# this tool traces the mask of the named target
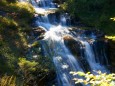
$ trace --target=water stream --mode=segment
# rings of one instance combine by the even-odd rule
[[[107,70],[103,64],[101,64],[98,60],[97,62],[96,58],[100,59],[96,56],[100,56],[98,55],[96,55],[94,50],[92,44],[88,42],[85,38],[85,35],[83,36],[76,35],[70,31],[69,30],[71,24],[69,15],[66,13],[61,14],[57,16],[54,12],[51,16],[52,11],[54,11],[54,9],[58,9],[56,4],[51,1],[53,0],[31,0],[30,2],[34,7],[37,13],[44,14],[42,15],[38,15],[36,18],[38,19],[34,22],[40,27],[41,27],[45,28],[46,32],[42,41],[42,45],[44,52],[45,55],[51,58],[52,58],[53,61],[56,69],[57,76],[58,86],[75,86],[74,82],[72,81],[73,77],[74,76],[70,75],[70,71],[84,71],[85,66],[81,65],[82,64],[83,64],[78,58],[73,55],[69,49],[65,44],[64,39],[65,36],[73,38],[75,40],[80,42],[82,46],[83,52],[84,53],[83,57],[86,61],[89,66],[89,71],[93,72],[93,70],[97,70],[96,71],[100,70],[103,72],[107,72]],[[95,36],[91,36],[89,37],[95,41]],[[103,56],[101,56],[104,58],[107,58]],[[104,60],[106,60],[105,62],[108,60],[106,59]],[[77,47],[76,45],[75,47]]]

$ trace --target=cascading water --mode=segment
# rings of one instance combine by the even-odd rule
[[[51,10],[53,13],[55,9],[56,9],[57,5],[53,3],[52,4],[52,0],[30,0],[30,3],[33,5],[36,12],[37,13],[41,14],[45,14],[50,12],[51,14]]]
[[[83,47],[84,45],[83,52],[83,57],[87,62],[90,68],[89,68],[90,70],[89,71],[93,72],[93,70],[97,70],[96,71],[100,70],[104,72],[108,71],[107,70],[101,63],[97,62],[95,58],[99,58],[97,57],[96,57],[93,49],[90,43],[85,39],[81,36],[79,39],[79,35],[74,35],[77,33],[72,33],[69,31],[67,26],[70,25],[70,18],[67,13],[63,14],[61,14],[58,18],[54,13],[51,17],[49,13],[51,13],[52,9],[51,8],[55,8],[56,10],[56,6],[53,2],[52,4],[52,0],[31,0],[32,5],[34,6],[37,13],[45,14],[43,15],[39,15],[36,19],[35,23],[40,27],[41,27],[45,28],[46,32],[44,36],[44,39],[41,41],[43,50],[45,55],[52,58],[53,61],[55,65],[56,69],[57,76],[58,86],[75,86],[74,82],[72,81],[73,77],[74,76],[70,75],[70,71],[84,71],[85,66],[81,66],[81,63],[79,59],[73,55],[69,49],[65,44],[64,42],[64,38],[65,36],[70,37],[80,42]],[[48,8],[51,11],[48,13],[46,12]],[[95,40],[95,36],[91,36],[93,40]],[[52,20],[49,19],[52,18]],[[77,47],[76,45],[75,47]]]
[[[59,86],[74,86],[74,82],[72,80],[73,77],[68,73],[71,71],[83,71],[79,64],[75,58],[70,52],[66,46],[65,46],[63,38],[64,35],[68,34],[68,30],[65,27],[59,26],[55,27],[50,28],[50,31],[47,31],[45,35],[43,46],[44,46],[44,50],[47,56],[48,55],[50,57],[52,57],[54,63],[56,67],[56,68],[58,83]],[[48,47],[48,50],[45,49]]]
[[[91,46],[88,42],[84,41],[86,42],[83,42],[85,46],[85,56],[91,68],[91,70],[97,70],[95,71],[101,70],[103,72],[107,72],[106,67],[105,69],[104,65],[100,65],[100,64],[96,62],[95,58],[94,53]]]

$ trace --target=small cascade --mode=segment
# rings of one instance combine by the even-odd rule
[[[36,0],[37,3],[39,7],[45,8],[49,8],[47,7],[51,8],[55,8],[56,6],[53,2],[52,4],[52,0]]]
[[[67,26],[71,25],[70,22],[70,15],[69,17],[68,13],[67,13],[60,15],[60,21],[62,26]]]
[[[107,72],[107,70],[104,66],[104,65],[101,64],[96,62],[95,58],[98,58],[96,57],[95,56],[95,55],[91,46],[88,42],[84,41],[83,43],[85,46],[85,55],[86,59],[88,62],[90,66],[92,72],[94,69],[95,71],[99,71],[99,70],[103,72]]]
[[[30,3],[33,5],[36,12],[36,13],[41,14],[45,14],[54,13],[56,8],[56,4],[52,3],[52,0],[30,0]]]
[[[95,44],[94,42],[96,39],[96,35],[92,33],[91,34],[87,36],[86,33],[89,34],[88,32],[78,30],[70,31],[69,28],[70,30],[69,26],[71,25],[70,18],[68,14],[68,13],[61,14],[61,12],[57,17],[56,13],[50,14],[53,9],[50,8],[54,8],[57,9],[54,3],[52,3],[52,0],[31,0],[32,5],[35,7],[36,12],[37,12],[44,15],[40,15],[36,16],[36,20],[35,22],[37,26],[42,27],[44,28],[46,32],[43,40],[41,40],[43,51],[45,56],[47,56],[51,58],[55,66],[56,71],[57,75],[57,79],[58,85],[56,86],[75,86],[75,85],[72,79],[75,78],[69,73],[72,71],[81,71],[85,72],[90,71],[93,73],[93,70],[97,70],[96,71],[100,70],[103,72],[108,72],[108,71],[103,63],[99,62],[100,59],[104,59],[104,63],[109,64],[108,61],[107,57],[105,53],[104,49],[103,49],[98,52],[94,45]],[[70,38],[75,41],[74,44],[76,44],[76,42],[80,42],[77,44],[80,45],[80,46],[75,45],[71,47],[71,45],[67,46],[65,42],[64,42],[66,38],[67,39]],[[77,51],[77,48],[79,47],[79,56],[73,55],[75,54],[71,53],[75,51],[73,50]],[[89,43],[89,39],[95,40]],[[101,58],[99,57],[99,53],[101,52]],[[49,14],[48,12],[47,14],[49,8],[50,10]],[[70,44],[71,44],[74,42],[72,41]],[[72,52],[72,48],[72,47],[74,47]],[[87,66],[89,68],[86,68],[86,64]],[[66,42],[69,43],[69,42],[70,41]],[[65,39],[64,38],[65,36]]]

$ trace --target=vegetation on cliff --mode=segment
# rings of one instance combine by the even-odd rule
[[[12,3],[8,2],[4,0],[2,1],[0,1],[0,12],[1,10],[0,18],[0,54],[1,58],[0,63],[0,72],[3,73],[7,72],[11,72],[11,69],[13,73],[15,68],[19,57],[23,57],[25,52],[23,51],[27,48],[27,44],[26,33],[24,31],[24,30],[28,30],[30,28],[29,23],[29,22],[32,17],[34,13],[34,9],[33,8],[30,4],[26,3],[18,3],[20,2]]]
[[[79,19],[83,22],[81,23],[84,23],[90,26],[94,26],[96,28],[100,29],[106,33],[106,34],[111,35],[115,35],[115,22],[114,22],[110,19],[113,19],[115,16],[115,1],[113,0],[99,0],[101,1],[93,0],[67,0],[61,5],[62,9],[63,9],[70,13],[71,16],[75,18],[81,18]]]
[[[30,25],[31,25],[31,21],[34,16],[35,11],[31,4],[30,4],[26,2],[16,2],[16,0],[1,0],[0,3],[0,86],[1,86],[1,84],[5,86],[7,85],[10,86],[19,86],[26,85],[24,86],[31,85],[40,84],[44,80],[46,80],[46,77],[49,77],[49,72],[53,71],[53,67],[50,65],[52,65],[50,61],[52,61],[46,57],[44,57],[40,54],[41,52],[39,44],[39,42],[38,41],[36,47],[34,42],[29,50],[28,44],[34,37],[27,37],[31,34],[32,28]],[[36,54],[39,56],[34,56],[34,54]],[[31,55],[29,54],[27,53],[31,53]],[[47,81],[44,81],[45,82]]]

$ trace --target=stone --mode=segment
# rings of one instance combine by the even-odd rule
[[[42,35],[46,32],[43,28],[39,27],[38,27],[34,29],[33,30],[34,36],[38,36]]]
[[[79,57],[80,56],[81,56],[80,50],[81,44],[80,42],[73,39],[73,38],[69,36],[65,36],[63,37],[65,45],[68,47],[73,54]]]

